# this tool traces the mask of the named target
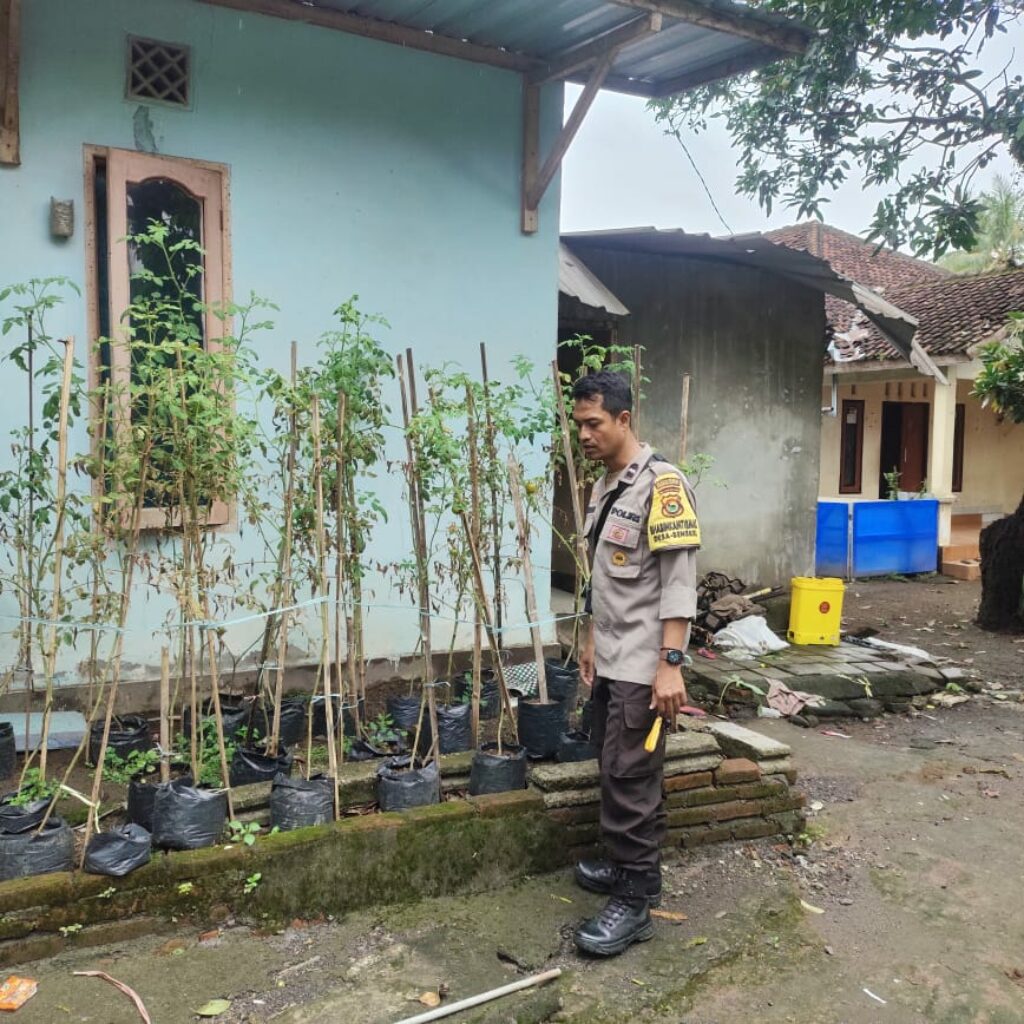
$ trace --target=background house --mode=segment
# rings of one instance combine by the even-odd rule
[[[813,223],[767,233],[767,237],[826,258],[839,273],[855,275],[919,321],[916,340],[941,369],[944,382],[909,373],[890,343],[851,305],[830,297],[825,304],[833,337],[824,376],[823,407],[831,411],[822,422],[820,497],[852,500],[886,498],[890,489],[886,474],[904,495],[926,490],[940,501],[939,540],[943,570],[966,577],[976,575],[978,533],[984,524],[1017,508],[1024,485],[1024,427],[1001,420],[970,394],[981,365],[976,351],[1004,327],[1008,313],[1024,308],[1024,270],[958,276],[926,262],[883,249],[824,224]]]
[[[296,0],[0,0],[0,285],[60,275],[82,288],[50,313],[49,333],[76,336],[84,373],[102,372],[92,343],[116,330],[130,287],[125,234],[174,208],[206,249],[205,284],[208,299],[257,294],[277,303],[276,326],[257,343],[260,364],[287,371],[290,339],[299,339],[299,361],[309,360],[338,303],[357,293],[362,310],[388,318],[379,340],[397,352],[411,344],[417,365],[460,363],[474,371],[481,339],[489,343],[492,376],[501,378],[516,354],[546,366],[555,340],[560,158],[601,86],[649,96],[669,95],[806,48],[808,32],[741,7],[635,3],[445,0],[429,4],[307,3]],[[142,583],[125,638],[125,676],[151,680],[158,672],[161,627],[179,613],[167,590]],[[416,649],[416,615],[396,608],[393,580],[376,571],[367,585],[384,609],[368,616],[370,654],[394,659]],[[392,517],[366,560],[382,563],[411,548],[399,472],[383,473],[372,484]],[[238,565],[266,557],[260,541],[228,508],[217,510],[218,539]],[[0,437],[26,422],[28,396],[12,389],[0,410]],[[256,621],[228,629],[225,641],[234,652],[249,650],[262,627]],[[587,83],[573,118],[562,128],[564,80]],[[61,651],[62,682],[78,680],[77,652],[69,645]],[[72,451],[87,450],[87,418],[80,417],[70,441]],[[18,603],[8,590],[0,598],[5,624],[17,619]],[[13,664],[13,641],[0,640],[0,666]],[[49,220],[51,197],[63,201],[63,219]],[[208,317],[203,342],[215,341],[220,325]],[[550,545],[548,528],[537,524],[538,547]],[[539,614],[548,608],[547,584],[540,582]]]
[[[796,252],[755,234],[727,239],[647,228],[565,234],[558,331],[563,339],[583,332],[598,341],[643,345],[643,374],[649,378],[639,410],[639,434],[675,462],[680,445],[683,374],[691,377],[687,454],[708,453],[715,461],[697,490],[699,512],[704,524],[700,571],[718,570],[764,586],[787,585],[792,576],[813,574],[821,424],[820,377],[826,345],[825,301],[841,298],[901,346],[904,371],[922,377],[906,363],[913,350],[914,325],[901,311],[861,285],[836,274],[825,261],[806,252]],[[572,565],[555,545],[556,582],[563,586]],[[555,525],[568,527],[568,496],[560,495]],[[563,352],[564,370],[571,370],[571,350]]]

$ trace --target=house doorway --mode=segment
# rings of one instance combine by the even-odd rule
[[[879,490],[880,497],[888,497],[891,489],[885,475],[895,472],[899,473],[898,491],[916,492],[921,490],[926,483],[930,416],[930,404],[922,402],[883,402],[881,439]]]

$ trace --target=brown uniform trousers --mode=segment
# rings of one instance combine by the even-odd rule
[[[659,848],[665,837],[666,821],[663,799],[663,769],[665,750],[665,732],[663,728],[657,748],[649,754],[643,747],[656,715],[650,708],[651,687],[597,676],[593,688],[592,741],[597,748],[601,777],[600,825],[610,859],[632,870],[655,870],[659,863]]]

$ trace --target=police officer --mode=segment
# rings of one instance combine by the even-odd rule
[[[631,390],[625,378],[609,370],[582,377],[574,386],[574,417],[585,457],[604,463],[605,473],[594,487],[585,522],[591,560],[590,629],[580,660],[581,678],[593,691],[593,742],[598,747],[601,776],[600,825],[610,860],[579,862],[574,875],[583,888],[611,896],[604,909],[579,927],[574,938],[581,951],[610,956],[654,935],[649,909],[661,900],[660,846],[665,834],[663,795],[664,727],[653,753],[644,747],[657,716],[673,724],[686,695],[681,666],[696,605],[696,551],[701,543],[692,490],[680,471],[637,440],[631,425]]]

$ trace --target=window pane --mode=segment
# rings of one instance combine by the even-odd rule
[[[156,178],[137,183],[129,182],[126,187],[128,232],[130,236],[146,233],[153,222],[166,227],[165,252],[158,244],[130,242],[128,248],[131,300],[166,301],[180,312],[181,330],[199,345],[203,343],[202,284],[202,258],[199,252],[190,248],[174,251],[174,247],[182,242],[202,243],[202,204],[198,199],[171,179]],[[139,278],[144,271],[154,277]]]
[[[842,491],[857,491],[858,487],[860,467],[861,419],[863,407],[860,402],[844,402],[842,412],[840,466],[840,487]]]

